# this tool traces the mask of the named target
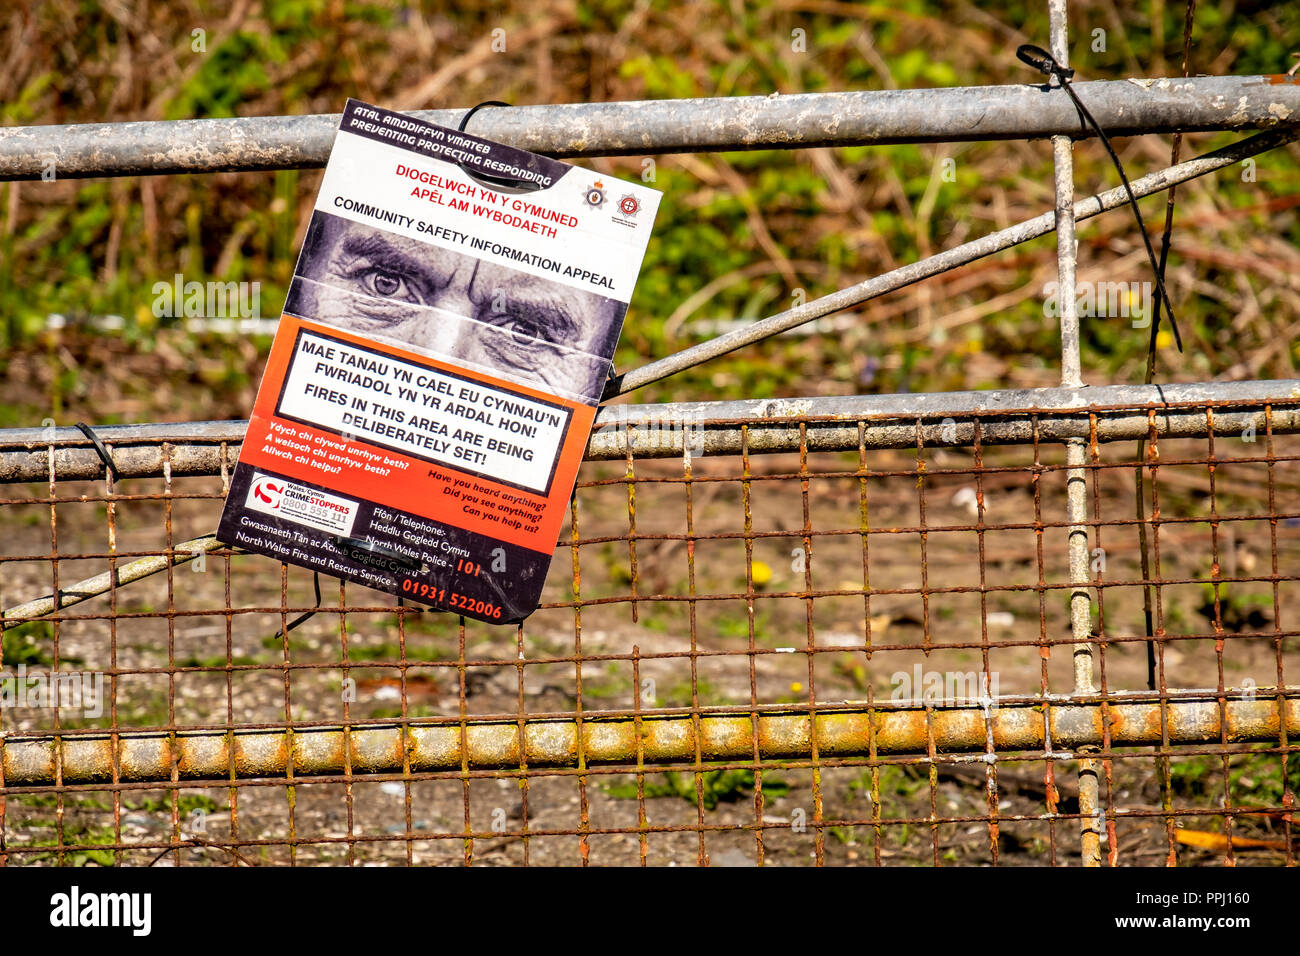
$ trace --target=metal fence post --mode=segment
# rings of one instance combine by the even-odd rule
[[[1089,560],[1087,519],[1086,439],[1075,436],[1067,441],[1067,498],[1068,542],[1070,581],[1070,617],[1073,638],[1074,694],[1087,695],[1094,692],[1091,634],[1091,598],[1086,586],[1089,580]],[[1051,137],[1053,146],[1062,366],[1061,387],[1082,389],[1079,322],[1076,305],[1076,255],[1072,139],[1064,134]],[[1096,760],[1084,759],[1079,762],[1079,805],[1081,832],[1081,858],[1084,866],[1100,866],[1100,828],[1096,819],[1098,788]],[[1067,0],[1049,0],[1051,53],[1058,63],[1068,68]]]

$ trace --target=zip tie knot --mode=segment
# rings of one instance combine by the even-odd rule
[[[1075,71],[1071,68],[1064,67],[1047,51],[1033,44],[1026,43],[1017,48],[1016,55],[1019,60],[1049,76],[1055,76],[1060,80],[1064,81],[1073,77]]]

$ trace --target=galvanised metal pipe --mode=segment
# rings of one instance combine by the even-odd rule
[[[110,449],[118,477],[161,476],[165,469],[174,477],[222,474],[222,466],[233,472],[248,421],[226,421],[97,426],[94,430]],[[0,430],[0,484],[50,480],[50,451],[53,447],[54,476],[58,481],[102,478],[105,473],[104,463],[79,428],[51,426]]]
[[[0,630],[7,629],[54,612],[71,607],[84,601],[108,592],[115,584],[120,587],[160,572],[170,566],[179,566],[194,560],[202,555],[226,546],[216,540],[215,534],[176,543],[169,554],[148,555],[116,565],[115,574],[107,570],[91,577],[60,588],[59,599],[50,594],[4,610],[0,617]]]
[[[994,86],[526,106],[481,111],[471,122],[475,134],[558,158],[758,149],[1042,138],[1057,134],[1088,138],[1066,93],[1039,85]],[[325,114],[0,128],[0,180],[41,180],[43,172],[61,178],[264,170],[324,166],[341,116]],[[1074,87],[1110,136],[1194,131],[1263,129],[1300,121],[1300,83],[1283,75],[1080,82]],[[410,115],[454,128],[464,114],[463,109],[410,111]]]
[[[0,736],[5,789],[55,785],[57,765],[64,785],[112,781],[115,761],[120,782],[169,782],[174,762],[178,779],[217,781],[285,776],[291,768],[295,777],[340,774],[402,773],[408,759],[411,772],[520,769],[525,758],[529,768],[626,765],[631,772],[638,764],[695,763],[697,749],[703,761],[793,760],[811,760],[813,721],[805,714],[741,714],[718,716],[588,718],[526,721],[522,737],[518,722],[465,721],[463,740],[460,723],[425,726],[309,730],[154,733],[118,732],[116,746],[108,735]],[[873,744],[878,755],[927,754],[931,739],[939,754],[977,753],[983,758],[990,744],[998,754],[1044,750],[1044,726],[1050,729],[1053,759],[1077,759],[1074,748],[1103,745],[1103,721],[1107,722],[1112,748],[1161,745],[1162,717],[1160,703],[1044,704],[994,706],[986,717],[981,707],[905,707],[818,713],[815,722],[818,759],[865,757]],[[1163,708],[1171,744],[1278,743],[1284,714],[1287,735],[1300,733],[1300,701],[1289,690],[1285,699],[1171,700]]]
[[[1066,511],[1070,525],[1067,535],[1071,589],[1070,596],[1071,628],[1075,643],[1072,651],[1075,695],[1093,693],[1094,654],[1091,642],[1091,596],[1089,592],[1089,560],[1087,519],[1086,438],[1077,435],[1066,441],[1067,464]],[[1070,389],[1083,389],[1079,317],[1076,306],[1075,185],[1073,167],[1073,141],[1068,135],[1053,135],[1054,188],[1061,341],[1061,386]],[[1100,827],[1096,819],[1098,794],[1097,763],[1091,758],[1082,760],[1078,768],[1082,863],[1088,867],[1100,866]],[[1048,0],[1052,57],[1063,67],[1068,68],[1068,39],[1067,0]]]
[[[919,438],[926,446],[970,446],[978,419],[981,444],[1019,444],[1091,437],[1090,414],[1096,414],[1098,442],[1133,441],[1149,434],[1148,408],[1153,408],[1157,438],[1202,437],[1208,428],[1204,405],[1216,404],[1213,425],[1215,435],[1241,435],[1250,425],[1261,435],[1270,424],[1275,434],[1300,433],[1300,379],[1155,385],[1093,386],[1083,390],[1058,388],[651,404],[608,405],[600,409],[586,453],[587,460],[621,460],[630,450],[638,458],[680,458],[688,445],[693,456],[799,452],[802,443],[810,451],[855,451],[861,441],[868,449],[915,448]],[[247,421],[100,426],[96,431],[111,450],[118,478],[158,477],[168,465],[172,477],[217,475],[235,465]],[[49,479],[49,447],[54,446],[55,474],[59,481],[102,479],[105,465],[79,429],[59,427],[0,429],[0,484],[41,481]],[[1264,406],[1273,406],[1266,423]]]
[[[1052,211],[965,243],[756,322],[617,376],[607,387],[606,398],[623,394],[814,320],[857,305],[1054,231],[1057,215]],[[1292,129],[1265,133],[1132,181],[1133,194],[1139,198],[1236,163],[1248,157],[1294,140],[1300,130]],[[1084,220],[1127,204],[1129,196],[1122,186],[1075,203],[1075,220]]]

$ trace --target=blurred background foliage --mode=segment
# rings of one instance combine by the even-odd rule
[[[1031,82],[1013,51],[1020,42],[1047,43],[1046,3],[791,0],[612,3],[541,0],[499,6],[318,0],[144,3],[139,0],[18,0],[0,16],[0,123],[16,125],[336,112],[349,95],[398,109],[467,107],[488,98],[526,104]],[[270,340],[268,334],[198,331],[152,313],[156,281],[259,281],[261,315],[278,315],[321,174],[305,171],[0,184],[0,333],[4,338],[3,425],[29,424],[48,416],[105,422],[246,417]],[[736,320],[762,317],[1050,209],[1050,146],[1035,142],[875,147],[596,160],[584,163],[609,175],[649,178],[666,194],[615,364],[622,370],[685,346]],[[1044,285],[1055,278],[1054,240],[1050,236],[818,323],[810,333],[783,336],[643,390],[635,400],[655,401],[1054,385],[1059,379],[1057,320],[1044,309]],[[1168,277],[1187,351],[1160,350],[1158,380],[1295,376],[1300,356],[1300,149],[1293,145],[1181,188]],[[1072,0],[1071,61],[1081,79],[1173,75],[1181,69],[1183,2]],[[1190,71],[1211,74],[1285,73],[1300,47],[1300,3],[1203,0],[1197,7]],[[1115,211],[1080,228],[1080,280],[1143,282],[1151,278],[1131,216]],[[1086,380],[1094,383],[1142,381],[1147,333],[1116,317],[1084,319]],[[1170,137],[1148,136],[1116,141],[1131,178],[1169,163]],[[1088,141],[1075,150],[1081,195],[1118,184],[1101,146]],[[1236,137],[1202,134],[1185,138],[1182,157],[1208,151]],[[1164,195],[1142,202],[1149,229],[1159,234]],[[492,49],[496,29],[505,30],[505,51]]]

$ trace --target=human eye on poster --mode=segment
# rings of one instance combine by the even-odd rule
[[[222,542],[493,624],[517,622],[537,607],[659,204],[658,191],[349,99],[333,147],[217,530]],[[532,188],[497,186],[504,178]]]

